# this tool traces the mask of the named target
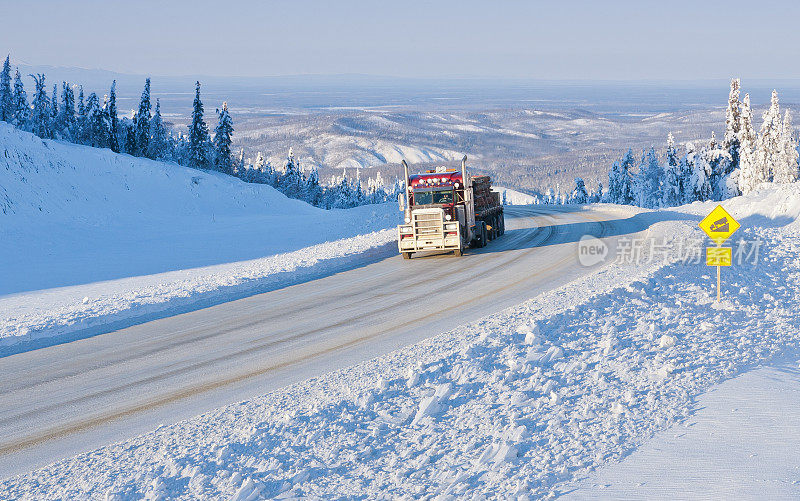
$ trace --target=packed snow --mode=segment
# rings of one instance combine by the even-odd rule
[[[397,224],[398,214],[396,204],[369,205],[345,210],[323,210],[286,197],[269,186],[244,183],[229,176],[41,138],[0,124],[0,187],[0,354],[6,354],[58,341],[63,341],[271,289],[351,267],[390,254],[394,233],[387,229]]]
[[[725,206],[744,226],[733,240],[761,240],[757,258],[723,271],[724,301],[714,303],[714,281],[704,263],[680,262],[678,239],[702,237],[696,223],[713,208],[713,203],[697,203],[655,216],[644,237],[673,243],[656,256],[645,247],[637,263],[621,261],[599,268],[582,279],[485,318],[382,357],[230,406],[1,482],[0,497],[61,498],[226,498],[241,499],[311,497],[334,498],[389,498],[425,496],[446,498],[539,498],[563,494],[600,466],[618,461],[659,432],[690,417],[696,398],[715,384],[760,365],[788,357],[800,357],[800,320],[795,306],[800,298],[798,250],[800,198],[794,185],[764,187],[750,195],[725,202]]]
[[[620,463],[612,464],[602,468],[564,497],[571,500],[662,499],[797,499],[800,495],[800,435],[796,426],[800,418],[800,370],[796,359],[789,363],[754,370],[716,386],[698,398],[693,415],[683,422],[661,432]]]

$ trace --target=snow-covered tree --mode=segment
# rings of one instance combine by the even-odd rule
[[[717,143],[713,130],[708,146],[702,152],[704,161],[707,168],[706,175],[709,181],[712,192],[711,198],[715,200],[721,200],[728,197],[726,195],[730,187],[726,185],[730,180],[729,175],[732,171],[731,166],[731,158],[729,152]]]
[[[150,89],[151,87],[150,78],[147,78],[145,84],[141,97],[139,107],[136,116],[135,124],[136,134],[136,152],[137,156],[147,156],[149,152],[150,130],[151,110]]]
[[[82,85],[80,85],[79,90],[77,110],[78,116],[79,121],[85,118],[86,114],[84,95],[84,91]]]
[[[723,147],[728,153],[730,157],[730,170],[732,171],[739,168],[740,129],[742,120],[740,106],[740,80],[737,78],[731,80],[728,106],[726,112],[726,127],[723,142]]]
[[[13,122],[14,112],[13,94],[11,84],[11,73],[10,56],[7,56],[3,65],[2,71],[0,71],[0,121]]]
[[[109,123],[109,130],[108,145],[111,150],[117,153],[120,153],[120,131],[118,114],[116,102],[116,80],[114,80],[111,85],[107,111]]]
[[[59,118],[58,121],[62,129],[69,132],[71,138],[74,137],[75,109],[75,98],[73,88],[65,82],[62,82],[61,105]]]
[[[157,99],[155,111],[150,123],[150,135],[149,150],[147,156],[153,159],[167,160],[171,158],[169,136],[162,117],[160,107],[160,99]]]
[[[778,164],[781,156],[781,137],[782,119],[778,99],[777,91],[773,90],[772,94],[770,107],[766,110],[762,116],[763,120],[756,143],[756,165],[759,173],[759,177],[767,181],[771,181],[775,173],[779,168]]]
[[[304,200],[313,205],[318,206],[321,204],[323,196],[323,190],[319,182],[319,175],[316,166],[310,173],[306,180],[303,196]]]
[[[120,122],[121,136],[124,140],[123,145],[123,150],[127,153],[134,154],[136,149],[136,131],[134,121],[126,117]]]
[[[600,182],[596,191],[595,191],[591,201],[594,202],[600,202],[603,200],[604,194],[603,186],[602,182]]]
[[[200,98],[200,84],[198,80],[196,83],[196,93],[193,104],[192,121],[189,127],[189,163],[195,167],[205,169],[209,168],[210,164],[209,153],[209,148],[210,140],[208,128],[203,117],[204,111],[202,102]]]
[[[233,174],[233,167],[231,147],[233,131],[233,123],[228,111],[227,102],[224,103],[221,111],[218,110],[218,123],[215,129],[215,135],[213,140],[214,152],[214,161],[215,167],[218,171],[229,174]]]
[[[636,204],[642,207],[655,208],[659,207],[663,196],[663,183],[664,171],[660,164],[654,149],[652,147],[642,158],[639,170],[637,174],[634,189],[635,196],[634,199]]]
[[[266,164],[266,161],[261,151],[257,152],[257,157],[254,163],[254,168],[258,170],[263,171]]]
[[[693,143],[687,143],[687,157],[691,157],[691,163],[692,169],[689,178],[688,191],[689,189],[691,201],[704,201],[711,200],[713,196],[713,188],[711,182],[711,176],[712,168],[709,162],[708,147],[699,152],[695,152]]]
[[[681,167],[674,140],[673,133],[669,132],[667,139],[666,164],[664,168],[664,175],[662,189],[662,205],[668,207],[676,206],[683,203],[683,187],[681,177]]]
[[[349,208],[354,206],[354,193],[345,173],[341,181],[334,189],[330,190],[331,200],[328,206],[330,208]]]
[[[50,101],[45,89],[45,74],[39,74],[36,75],[30,74],[35,83],[35,92],[32,101],[31,130],[33,133],[43,138],[48,138],[52,137],[52,133],[50,125]]]
[[[609,174],[609,186],[607,194],[607,201],[611,203],[624,204],[629,205],[633,203],[632,169],[635,161],[632,151],[629,149],[622,159],[614,163]]]
[[[752,122],[752,113],[749,94],[746,94],[743,100],[741,111],[741,122],[739,135],[740,145],[740,155],[738,179],[738,186],[741,193],[746,194],[750,193],[760,183],[766,181],[766,179],[757,162],[755,147],[756,147],[756,136]]]
[[[18,69],[16,69],[14,81],[13,102],[13,109],[14,107],[12,123],[18,128],[26,128],[30,114],[30,109],[28,104],[26,92]]]
[[[109,128],[107,114],[107,101],[101,104],[96,93],[92,92],[87,99],[86,108],[86,119],[83,138],[84,144],[95,147],[104,148],[108,146]]]
[[[284,166],[284,171],[278,182],[278,188],[289,197],[296,198],[300,198],[305,183],[298,163],[294,156],[292,147],[290,148],[288,156]]]
[[[588,203],[589,199],[589,195],[586,188],[585,184],[582,178],[579,177],[575,179],[576,186],[575,190],[571,193],[570,199],[571,203],[578,204],[584,204]]]
[[[60,125],[58,121],[59,112],[58,103],[58,93],[57,84],[54,84],[53,87],[50,111],[51,129],[55,135]]]
[[[789,110],[786,109],[781,129],[779,161],[777,162],[774,180],[777,183],[791,183],[798,180],[798,145]]]

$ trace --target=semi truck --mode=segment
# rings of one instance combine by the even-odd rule
[[[491,191],[491,180],[489,176],[470,176],[467,172],[467,156],[463,157],[460,170],[438,167],[419,174],[409,175],[409,167],[406,161],[402,161],[405,189],[398,199],[400,209],[404,214],[403,223],[398,226],[398,243],[399,251],[405,259],[410,259],[413,254],[423,251],[451,251],[457,256],[462,256],[467,247],[479,248],[503,234],[505,229],[503,208],[498,193]]]

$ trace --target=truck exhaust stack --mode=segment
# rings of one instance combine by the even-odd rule
[[[409,192],[410,188],[409,179],[409,168],[407,163],[403,158],[402,163],[404,170],[404,185],[405,207],[404,221],[409,224],[411,215],[410,208],[410,197]]]

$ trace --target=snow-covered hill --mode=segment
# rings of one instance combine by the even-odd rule
[[[500,499],[545,498],[569,491],[576,482],[596,468],[619,460],[658,432],[691,416],[695,399],[717,383],[760,365],[800,358],[800,320],[795,307],[800,298],[798,252],[800,196],[795,185],[767,186],[751,195],[730,200],[723,205],[744,225],[732,243],[750,250],[758,240],[758,251],[724,272],[725,300],[714,303],[713,280],[704,262],[685,262],[687,246],[699,251],[706,244],[696,223],[715,206],[710,202],[643,214],[650,225],[636,262],[619,261],[576,281],[493,315],[374,360],[203,415],[0,483],[0,495],[7,497],[65,498],[108,497],[256,499],[273,497],[470,498],[477,494]]]
[[[223,289],[233,296],[277,286],[264,281],[280,272],[309,268],[343,258],[385,244],[393,238],[392,232],[361,236],[396,225],[398,214],[395,204],[374,205],[345,210],[323,210],[286,197],[268,185],[247,184],[233,177],[56,141],[44,140],[0,122],[0,336],[6,342],[19,341],[21,336],[49,336],[111,316],[118,322],[120,312],[153,315],[182,298],[184,308],[204,293],[206,302]]]

